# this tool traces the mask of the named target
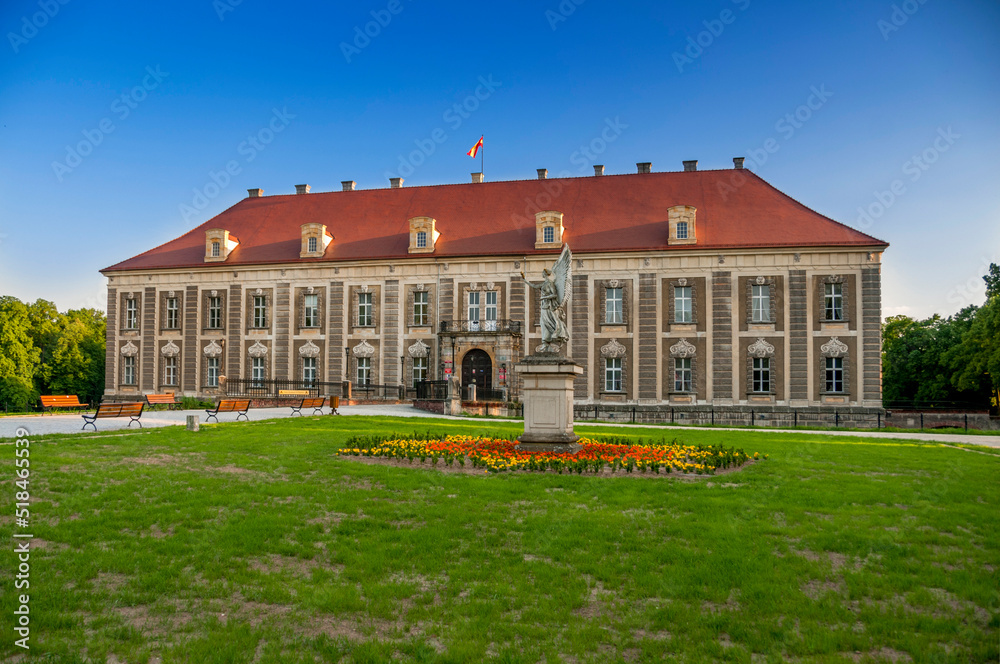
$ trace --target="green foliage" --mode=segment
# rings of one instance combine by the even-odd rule
[[[993,263],[984,279],[987,285],[988,299],[983,307],[969,306],[947,319],[937,315],[919,322],[906,316],[889,317],[883,325],[883,399],[886,405],[904,404],[927,408],[938,402],[962,402],[985,408],[996,407],[1000,390],[1000,268]]]
[[[27,410],[37,405],[38,394],[75,394],[85,401],[96,402],[104,392],[105,340],[106,319],[102,312],[92,309],[72,310],[62,315],[52,302],[40,299],[31,304],[25,304],[11,296],[0,297],[0,401],[11,410]]]

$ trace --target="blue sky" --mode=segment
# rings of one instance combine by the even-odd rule
[[[105,283],[98,270],[174,238],[240,200],[252,186],[271,194],[294,193],[294,184],[309,183],[315,192],[340,189],[340,180],[355,179],[360,188],[386,187],[390,176],[404,173],[407,185],[466,182],[479,165],[464,154],[485,132],[487,180],[534,178],[536,168],[587,176],[599,162],[611,173],[635,172],[635,162],[652,161],[654,170],[681,170],[681,160],[700,159],[700,168],[729,168],[735,155],[777,187],[818,211],[892,243],[883,263],[884,315],[948,313],[983,300],[981,276],[989,262],[1000,262],[1000,5],[993,0],[834,1],[823,3],[747,0],[677,3],[576,0],[471,4],[412,0],[363,0],[342,8],[329,3],[222,0],[134,3],[69,0],[6,1],[0,15],[0,293],[53,300],[62,309],[103,305]]]

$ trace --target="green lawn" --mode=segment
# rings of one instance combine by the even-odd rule
[[[997,662],[1000,632],[1000,450],[856,438],[713,431],[670,431],[688,443],[722,443],[771,457],[735,474],[699,479],[549,475],[460,475],[425,469],[365,465],[333,454],[352,435],[423,432],[491,434],[516,432],[516,424],[499,421],[424,421],[330,416],[203,427],[199,434],[173,429],[33,439],[31,450],[32,531],[36,538],[31,558],[31,662],[386,662],[711,662]],[[0,660],[18,662],[12,627],[16,554],[4,555]],[[0,519],[0,535],[13,542],[14,446],[0,445],[0,471],[11,505]],[[621,434],[623,430],[586,425],[578,433]],[[654,430],[628,429],[629,437],[661,435]]]

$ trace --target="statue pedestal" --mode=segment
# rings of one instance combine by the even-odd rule
[[[523,392],[525,434],[518,438],[520,448],[526,451],[568,453],[574,454],[579,451],[578,438],[573,431],[573,382],[576,376],[582,375],[584,369],[568,358],[554,355],[534,355],[526,358],[516,366],[523,383]]]

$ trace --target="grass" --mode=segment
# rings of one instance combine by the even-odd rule
[[[731,445],[771,456],[737,473],[693,481],[662,478],[510,474],[482,476],[363,464],[334,455],[348,437],[413,432],[413,419],[322,417],[207,426],[195,434],[178,427],[137,432],[45,437],[32,442],[31,644],[36,661],[148,663],[445,662],[606,662],[671,660],[697,662],[996,662],[1000,627],[1000,457],[977,447],[844,437],[702,430],[677,432],[686,443]],[[512,423],[440,421],[418,424],[434,434],[504,435],[514,431]],[[13,592],[0,598],[0,659],[16,662],[12,635]],[[14,447],[0,445],[0,475],[13,503]],[[622,430],[579,425],[579,433],[612,437]],[[11,541],[13,518],[0,516],[0,535]],[[4,575],[17,564],[8,553]]]

